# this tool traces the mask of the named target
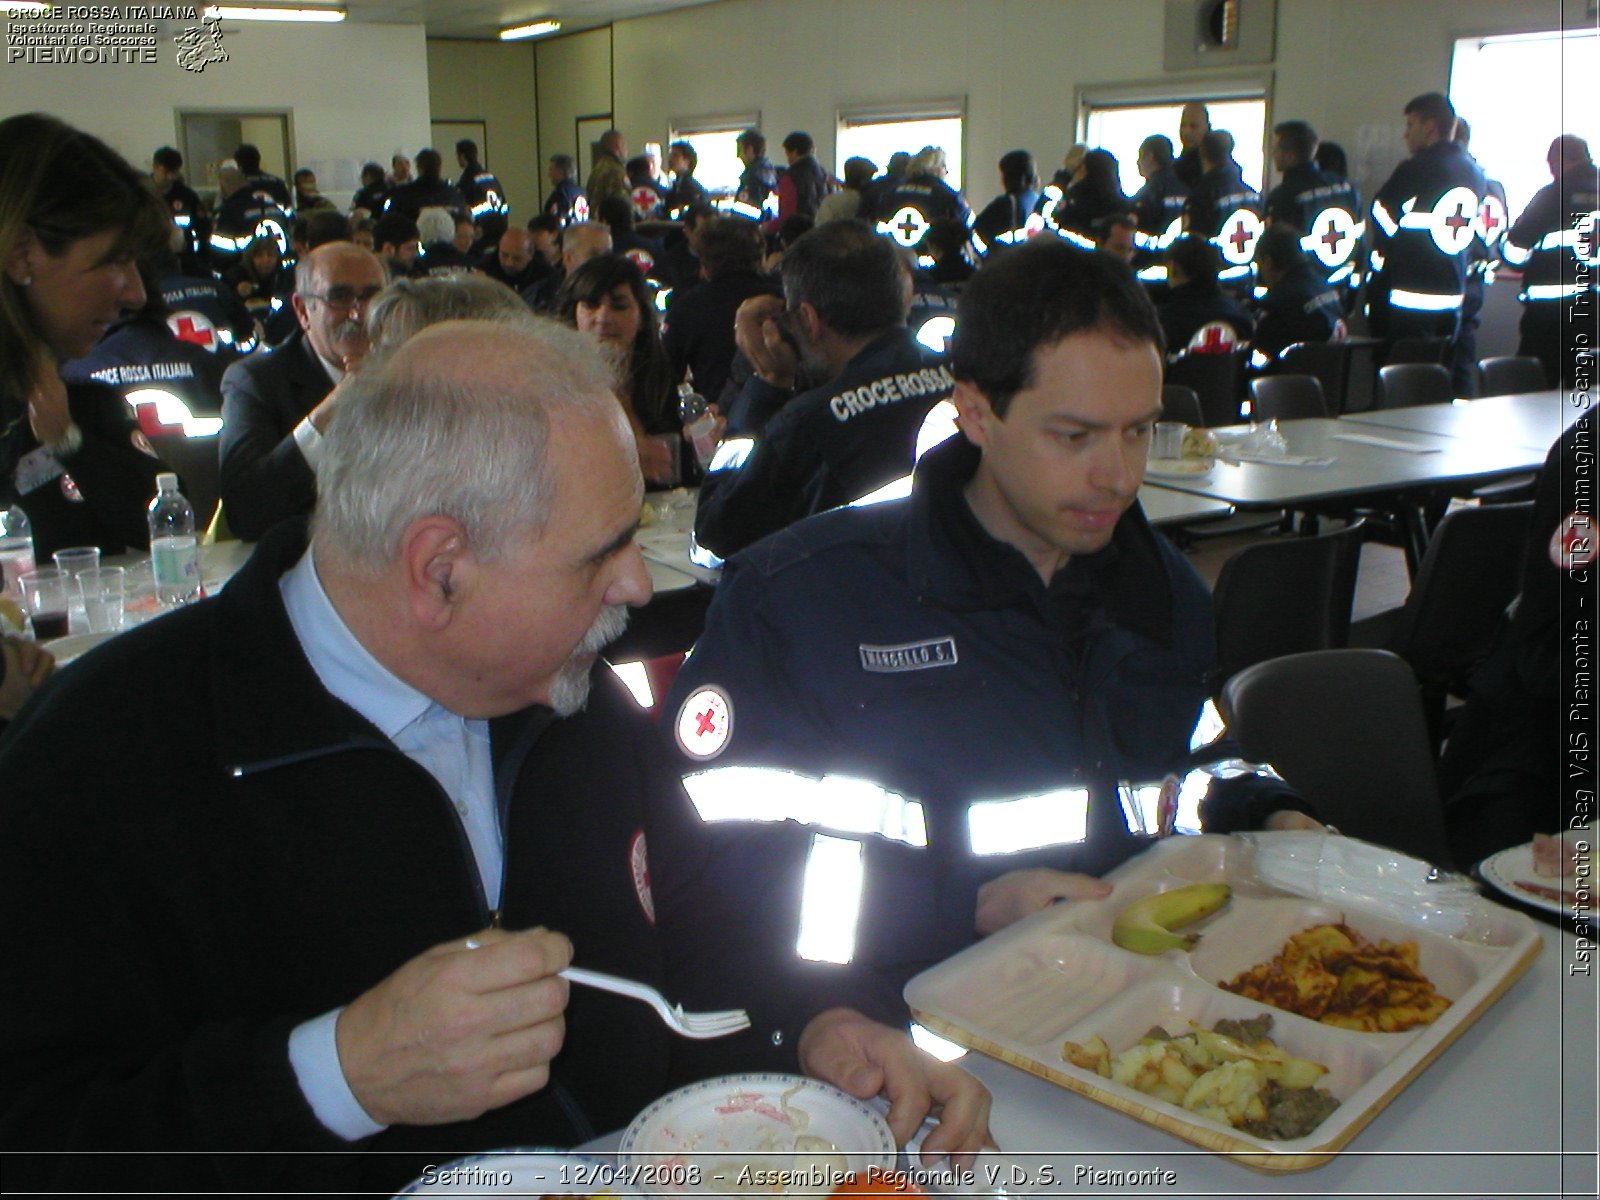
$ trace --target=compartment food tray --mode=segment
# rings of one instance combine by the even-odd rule
[[[1368,896],[1298,896],[1263,884],[1250,865],[1252,849],[1232,837],[1198,836],[1165,839],[1107,876],[1115,886],[1107,898],[1052,907],[998,933],[911,980],[904,993],[917,1020],[935,1032],[1254,1169],[1272,1172],[1304,1171],[1327,1163],[1521,975],[1539,954],[1540,936],[1529,918],[1475,896],[1456,895],[1457,919],[1440,927],[1416,911],[1387,910]],[[1292,1054],[1324,1063],[1330,1071],[1319,1083],[1342,1102],[1318,1127],[1299,1139],[1274,1141],[1211,1121],[1063,1061],[1062,1043],[1102,1035],[1114,1056],[1134,1044],[1154,1024],[1181,1035],[1192,1018],[1208,1028],[1219,1018],[1251,1017],[1266,1011],[1274,1016],[1272,1039]],[[1434,1023],[1399,1033],[1363,1033],[1336,1028],[1225,991],[1216,984],[1275,956],[1291,935],[1310,926],[1343,920],[1369,940],[1416,941],[1422,970],[1452,1004]],[[1236,888],[1229,906],[1197,927],[1202,939],[1192,951],[1149,956],[1125,951],[1111,943],[1111,920],[1124,906],[1144,896],[1201,880],[1224,880]]]

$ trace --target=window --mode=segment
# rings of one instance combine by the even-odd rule
[[[1161,133],[1171,138],[1175,153],[1182,152],[1177,130],[1184,101],[1167,100],[1157,103],[1097,101],[1084,99],[1084,142],[1088,147],[1109,150],[1118,160],[1123,191],[1132,196],[1144,183],[1137,169],[1138,148],[1145,137]],[[1263,183],[1266,110],[1264,97],[1213,99],[1197,96],[1208,108],[1213,129],[1229,131],[1235,139],[1235,157],[1241,167],[1245,183],[1260,190]],[[1060,165],[1040,163],[1040,175],[1046,179]]]
[[[963,147],[963,123],[964,102],[954,101],[923,106],[841,111],[837,128],[835,174],[843,178],[845,160],[852,157],[866,158],[877,165],[881,174],[893,153],[901,151],[914,155],[926,146],[937,146],[945,151],[948,169],[945,181],[956,190],[964,190]]]
[[[1592,29],[1569,32],[1553,31],[1520,35],[1461,39],[1455,44],[1449,93],[1458,113],[1471,126],[1470,150],[1489,176],[1505,185],[1510,220],[1517,218],[1537,190],[1552,181],[1545,159],[1550,141],[1565,132],[1585,138],[1593,148],[1600,146],[1600,109],[1593,103],[1593,81],[1600,76],[1600,35]]]
[[[733,195],[745,166],[738,156],[736,139],[746,128],[760,128],[760,114],[756,113],[689,120],[674,123],[669,132],[669,141],[686,141],[695,149],[698,159],[695,175],[696,180],[714,195]],[[769,159],[772,148],[769,143]]]

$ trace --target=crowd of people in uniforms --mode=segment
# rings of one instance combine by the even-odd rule
[[[1272,770],[1243,760],[1207,700],[1217,683],[1211,594],[1190,563],[1153,529],[1136,500],[1170,354],[1250,344],[1268,363],[1292,343],[1336,338],[1363,306],[1375,332],[1467,344],[1472,279],[1502,244],[1487,182],[1460,142],[1448,100],[1430,92],[1405,106],[1407,158],[1366,210],[1306,122],[1273,128],[1278,185],[1260,197],[1199,104],[1139,147],[1140,191],[1124,195],[1112,154],[1080,146],[1044,188],[1025,150],[1000,159],[1001,194],[975,214],[937,146],[828,173],[807,133],[790,133],[777,168],[758,129],[740,135],[738,187],[718,198],[695,182],[695,147],[675,141],[660,164],[608,130],[587,179],[557,154],[541,210],[522,226],[470,141],[450,182],[434,150],[366,169],[351,213],[322,202],[308,172],[286,185],[241,145],[209,210],[162,149],[146,182],[98,140],[37,114],[0,121],[0,186],[26,216],[0,229],[6,475],[44,556],[64,544],[138,545],[157,464],[119,396],[141,376],[216,388],[223,518],[260,549],[222,596],[123,636],[36,696],[0,742],[5,918],[28,926],[17,961],[38,982],[9,1012],[0,1123],[8,1147],[63,1149],[24,1163],[31,1180],[89,1185],[118,1170],[160,1186],[328,1180],[393,1191],[429,1150],[583,1142],[682,1077],[739,1067],[805,1068],[861,1096],[886,1093],[902,1140],[930,1110],[944,1118],[926,1147],[965,1157],[989,1143],[982,1087],[910,1047],[901,988],[920,969],[1046,906],[1108,893],[1099,876],[1172,831],[1323,830],[1321,815]],[[725,566],[699,640],[650,727],[596,661],[650,585],[634,540],[644,489],[699,481],[693,553]],[[1564,136],[1549,151],[1554,178],[1503,238],[1524,255],[1528,305],[1593,303],[1573,218],[1593,210],[1595,168],[1581,142]],[[638,1015],[553,980],[575,951],[579,960],[667,986],[687,1007],[747,1007],[752,1030],[690,1055]],[[14,176],[21,146],[61,164],[76,224],[51,234],[42,174]],[[232,931],[241,955],[156,954],[173,895],[185,939]],[[63,851],[92,897],[31,912]],[[714,453],[701,461],[678,399],[694,389],[712,401]],[[70,1153],[113,1145],[134,1149],[326,1153],[97,1159]],[[483,1015],[478,991],[526,988],[527,1013]],[[86,715],[106,727],[107,756],[65,753]],[[100,978],[72,949],[112,911]],[[145,729],[131,693],[157,679],[159,729]],[[1480,793],[1475,807],[1531,809],[1533,791]],[[1560,320],[1543,360],[1557,381],[1571,365]],[[624,1088],[614,1088],[620,1044],[638,1049]],[[1543,678],[1518,713],[1556,703]],[[1542,309],[1524,344],[1553,336]],[[137,904],[107,905],[124,879]]]

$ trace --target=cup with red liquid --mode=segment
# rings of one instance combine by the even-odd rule
[[[59,568],[40,568],[23,574],[19,578],[24,608],[31,620],[36,641],[44,641],[65,636],[68,631],[68,613],[70,593],[73,577],[66,571]]]

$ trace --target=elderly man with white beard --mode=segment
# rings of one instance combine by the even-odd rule
[[[5,1174],[25,1186],[86,1190],[390,1192],[457,1154],[518,1145],[572,1145],[619,1126],[674,1083],[738,1067],[801,1067],[861,1096],[885,1092],[902,1138],[933,1108],[944,1116],[924,1148],[967,1155],[986,1140],[987,1096],[969,1075],[919,1054],[902,1034],[842,1008],[807,1015],[801,1029],[764,1026],[760,1001],[777,983],[739,973],[741,949],[759,936],[753,906],[711,887],[698,822],[640,711],[596,656],[651,588],[635,541],[643,488],[634,443],[597,354],[579,334],[530,317],[524,322],[445,321],[420,332],[349,381],[321,450],[314,518],[279,524],[220,595],[117,637],[45,688],[0,742],[0,895],[11,960],[30,986],[11,990],[0,1042],[0,1146],[11,1152]],[[647,1006],[568,984],[558,973],[571,963],[644,980],[679,998],[717,986],[724,1007],[749,1006],[757,1026],[746,1037],[711,1044],[674,1039]]]

